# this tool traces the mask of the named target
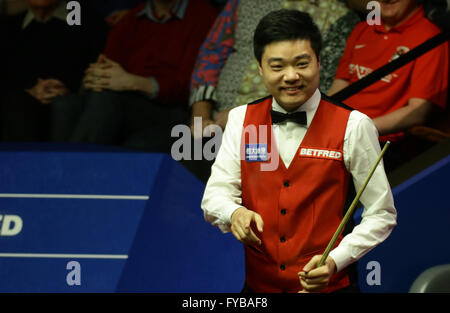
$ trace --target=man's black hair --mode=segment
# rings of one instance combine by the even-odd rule
[[[312,48],[318,60],[322,46],[322,40],[320,31],[317,26],[313,21],[309,14],[296,10],[280,9],[282,10],[273,11],[269,13],[261,19],[256,28],[253,40],[254,54],[259,64],[261,64],[262,55],[266,46],[274,42],[289,40],[309,40]]]

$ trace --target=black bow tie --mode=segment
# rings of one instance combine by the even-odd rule
[[[307,118],[306,113],[305,111],[290,113],[283,113],[272,110],[271,111],[272,124],[277,124],[282,122],[288,119],[301,125],[307,125]]]

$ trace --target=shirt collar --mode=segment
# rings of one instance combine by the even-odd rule
[[[152,0],[148,0],[142,11],[140,11],[137,15],[138,17],[142,16],[146,16],[149,19],[155,22],[160,23],[165,23],[175,17],[179,19],[183,19],[188,5],[188,0],[178,0],[172,10],[172,14],[170,17],[166,18],[163,20],[159,19],[155,16],[152,3],[153,2]]]
[[[384,25],[384,24],[379,25],[375,25],[374,30],[377,32],[383,33],[396,32],[402,33],[403,32],[408,28],[412,26],[422,19],[425,15],[425,12],[422,5],[420,5],[412,15],[407,19],[398,25],[395,26],[388,30],[387,31]]]
[[[311,124],[312,118],[314,114],[318,107],[321,100],[321,94],[318,88],[316,90],[312,96],[304,103],[294,111],[289,113],[304,111],[307,113],[307,128]],[[272,106],[272,110],[284,113],[288,113],[286,110],[279,105],[274,97],[273,96]]]
[[[67,17],[66,1],[60,1],[60,2],[52,14],[48,17],[45,19],[44,23],[48,22],[50,19],[55,18],[65,21],[66,21]],[[28,9],[27,13],[25,17],[22,25],[22,29],[25,29],[32,21],[36,19],[34,14],[31,9]]]

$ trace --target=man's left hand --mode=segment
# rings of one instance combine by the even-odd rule
[[[298,273],[303,290],[299,293],[317,292],[327,287],[329,283],[331,277],[336,271],[336,265],[333,259],[328,256],[324,264],[316,269],[316,267],[320,260],[323,255],[316,255],[304,266],[303,271]]]

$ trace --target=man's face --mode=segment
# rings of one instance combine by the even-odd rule
[[[394,25],[400,22],[404,19],[415,9],[417,5],[416,0],[379,0],[381,9],[381,16],[384,21],[392,25]]]
[[[265,47],[259,67],[260,73],[263,77],[264,83],[269,92],[274,96],[277,102],[287,111],[293,111],[307,101],[313,94],[318,87],[319,83],[319,74],[320,64],[318,59],[308,40],[290,40],[286,41],[273,42]]]

